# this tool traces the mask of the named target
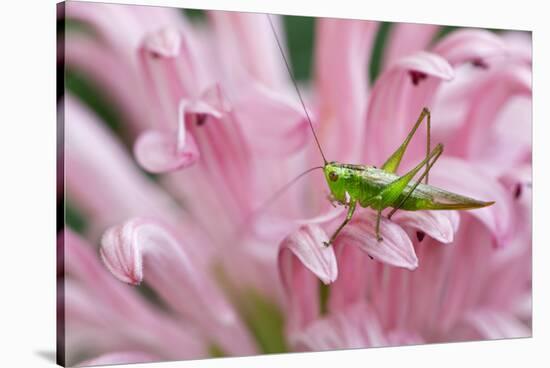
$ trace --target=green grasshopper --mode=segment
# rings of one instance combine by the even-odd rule
[[[332,244],[340,232],[351,220],[358,204],[365,209],[369,207],[377,211],[375,231],[377,240],[382,241],[380,234],[380,222],[384,209],[393,208],[386,217],[390,219],[399,210],[413,211],[422,210],[465,210],[481,208],[494,204],[495,202],[485,202],[454,193],[428,184],[429,171],[443,152],[443,144],[437,144],[432,151],[430,147],[431,119],[430,111],[425,107],[421,112],[416,122],[403,142],[379,169],[373,166],[348,164],[326,160],[300,92],[272,22],[268,14],[268,18],[279,48],[305,113],[317,145],[325,165],[308,170],[299,177],[316,169],[323,169],[325,178],[330,190],[330,199],[332,203],[342,205],[347,208],[347,214],[345,219],[335,231],[325,245]],[[425,119],[427,127],[427,142],[426,157],[417,165],[408,172],[401,176],[396,174],[407,147],[419,127]],[[413,178],[424,168],[419,178],[413,182]]]

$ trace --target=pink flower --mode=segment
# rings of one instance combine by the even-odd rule
[[[318,350],[524,336],[530,336],[531,174],[530,107],[531,75],[529,38],[521,34],[496,34],[481,30],[459,30],[431,45],[436,26],[395,24],[385,50],[383,71],[371,87],[366,71],[379,23],[353,20],[317,19],[313,80],[300,88],[328,160],[380,165],[402,141],[424,105],[432,110],[433,142],[443,142],[447,149],[430,174],[430,184],[496,204],[476,211],[400,211],[391,220],[381,219],[382,243],[374,236],[374,212],[360,208],[331,248],[322,246],[346,214],[330,207],[323,178],[312,175],[266,205],[266,200],[297,175],[321,162],[308,123],[265,15],[211,11],[205,22],[191,23],[174,9],[104,4],[68,3],[67,18],[85,23],[92,35],[69,31],[66,37],[66,65],[87,75],[103,88],[125,121],[123,137],[112,133],[75,97],[67,93],[63,105],[66,124],[66,180],[68,201],[86,218],[87,227],[79,236],[69,229],[59,235],[65,254],[64,300],[67,363],[101,364],[289,351]],[[419,162],[425,154],[425,132],[419,129],[404,158],[402,170]],[[272,16],[277,34],[284,35],[279,17]],[[154,182],[142,172],[158,174]]]

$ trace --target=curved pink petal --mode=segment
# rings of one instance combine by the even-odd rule
[[[148,51],[152,56],[158,58],[162,57],[166,58],[175,57],[180,53],[181,45],[181,39],[179,31],[174,28],[164,28],[160,30],[149,34],[143,39],[142,47]]]
[[[144,88],[149,94],[149,119],[154,127],[162,130],[182,132],[182,116],[188,120],[192,116],[205,114],[220,118],[221,112],[210,106],[205,99],[205,95],[211,87],[212,82],[201,61],[201,49],[196,46],[192,30],[184,31],[177,27],[165,27],[146,34],[141,43],[138,51],[139,61],[139,75]]]
[[[316,319],[319,314],[319,278],[326,284],[335,280],[337,276],[337,266],[333,248],[324,246],[323,242],[329,240],[325,232],[319,227],[315,225],[306,225],[289,235],[280,245],[277,262],[278,262],[279,273],[287,298],[288,312],[288,328],[291,333],[300,330]]]
[[[523,320],[529,321],[531,310],[527,308],[531,297],[532,261],[532,214],[531,163],[522,166],[509,169],[509,173],[500,179],[512,199],[512,212],[514,218],[510,232],[510,236],[505,247],[499,250],[491,260],[489,266],[487,284],[492,287],[484,294],[483,300],[486,305],[498,307],[510,311]],[[517,298],[510,298],[510,294],[517,295]],[[521,304],[525,308],[520,308]]]
[[[490,66],[493,58],[499,57],[504,57],[507,53],[505,44],[499,36],[489,31],[481,30],[464,29],[453,32],[448,36],[441,40],[431,51],[438,54],[448,60],[451,65],[456,65],[468,62],[472,62],[476,65],[485,68]]]
[[[460,159],[449,157],[442,157],[433,168],[430,174],[431,184],[446,190],[480,200],[487,201],[494,201],[495,203],[488,207],[467,211],[472,215],[479,219],[492,233],[497,245],[504,245],[510,234],[510,230],[512,225],[512,216],[511,197],[497,180],[487,173]]]
[[[138,52],[139,60],[139,69],[145,90],[149,93],[149,119],[154,127],[169,131],[175,130],[179,123],[180,107],[182,99],[191,101],[197,98],[199,88],[194,67],[192,52],[189,48],[187,40],[177,28],[165,28],[147,34],[142,41]]]
[[[494,131],[498,116],[509,101],[515,97],[531,98],[531,71],[527,67],[520,65],[511,65],[491,68],[485,76],[473,88],[468,90],[470,103],[463,123],[460,129],[448,146],[450,153],[471,159],[482,159],[487,151],[497,151],[491,156],[498,156],[498,150],[507,151],[507,147],[496,146],[490,140],[496,135]],[[530,117],[526,115],[524,119],[517,122],[513,129],[529,129],[523,123]]]
[[[315,81],[318,97],[318,133],[325,153],[330,159],[344,162],[357,158],[357,151],[361,149],[363,144],[358,138],[363,135],[363,121],[367,106],[368,82],[368,65],[375,35],[378,28],[378,23],[364,20],[336,19],[320,18],[316,24],[315,59]]]
[[[193,29],[183,30],[177,27],[166,27],[164,28],[156,29],[146,34],[141,43],[138,53],[142,70],[149,79],[148,83],[153,82],[152,86],[158,88],[157,93],[162,96],[162,88],[169,89],[168,93],[172,94],[176,101],[183,97],[197,97],[204,88],[211,82],[208,77],[204,75],[206,71],[201,63],[202,51],[195,43]],[[178,92],[184,95],[178,96]]]
[[[418,261],[411,241],[406,232],[398,225],[382,216],[380,227],[380,236],[384,239],[381,241],[376,240],[375,230],[376,214],[368,212],[356,216],[342,231],[336,240],[339,244],[341,242],[347,246],[353,245],[358,247],[377,260],[394,266],[406,268],[412,270],[418,267]]]
[[[234,104],[235,115],[249,144],[254,151],[262,155],[268,155],[283,156],[291,154],[302,148],[311,136],[310,127],[302,107],[295,99],[290,100],[287,96],[269,89],[257,83],[251,83],[249,87],[240,93]]]
[[[203,124],[209,117],[213,117],[217,119],[221,118],[222,112],[211,106],[206,102],[201,100],[193,101],[182,99],[179,103],[177,121],[177,131],[162,131],[150,130],[143,133],[136,142],[134,148],[134,152],[138,161],[142,167],[151,172],[158,173],[173,171],[190,166],[198,160],[199,154],[195,141],[187,132],[186,121],[197,124]]]
[[[135,53],[145,33],[169,26],[174,27],[185,27],[184,19],[178,15],[176,9],[133,5],[75,2],[66,5],[66,17],[84,22],[91,26],[94,30],[108,46],[125,57],[128,61],[132,62],[135,57]],[[143,13],[147,13],[146,22],[143,16]]]
[[[133,351],[126,351],[124,352],[116,352],[112,353],[104,354],[95,358],[87,360],[78,364],[78,366],[93,366],[104,365],[127,364],[144,363],[158,361],[163,360],[159,357],[156,357],[152,355],[146,353]]]
[[[177,238],[159,223],[145,219],[134,219],[106,231],[102,239],[100,252],[102,260],[109,270],[121,281],[132,284],[140,284],[144,278],[173,309],[202,326],[224,349],[236,354],[252,354],[255,350],[249,336],[234,310],[211,277],[188,249],[199,244],[180,244]]]
[[[64,100],[65,136],[65,167],[67,195],[74,205],[87,216],[91,226],[90,233],[94,236],[103,232],[105,228],[133,216],[147,215],[155,217],[174,225],[179,224],[185,219],[185,215],[176,205],[174,201],[143,175],[133,161],[126,149],[96,116],[73,97],[69,95]]]
[[[65,275],[64,284],[64,296],[58,301],[64,303],[65,318],[66,360],[70,364],[78,357],[73,353],[80,351],[78,346],[85,346],[88,353],[103,354],[117,348],[136,348],[163,358],[174,359],[207,357],[207,343],[193,326],[174,319],[154,308],[131,289],[115,280],[102,265],[92,245],[69,230],[59,235],[59,252],[63,255]]]
[[[187,141],[184,150],[177,149],[176,135],[156,130],[148,130],[140,135],[135,144],[134,149],[134,153],[139,164],[146,170],[152,173],[163,173],[173,171],[187,167],[193,164],[197,161],[199,154],[194,140],[191,136],[187,137]]]
[[[384,51],[384,58],[383,62],[385,66],[390,66],[402,58],[410,55],[418,51],[426,50],[436,33],[440,27],[439,25],[410,23],[394,23],[388,37],[387,45]]]
[[[514,166],[523,165],[531,160],[532,149],[532,101],[531,96],[525,95],[516,95],[511,98],[503,105],[501,110],[497,115],[491,139],[491,145],[495,145],[495,149],[485,149],[480,155],[489,168],[493,165],[496,170],[491,170],[497,175],[501,173],[512,165]],[[502,149],[508,146],[508,150]]]
[[[447,153],[464,156],[468,151],[470,142],[464,145],[464,140],[471,136],[471,125],[478,127],[474,134],[483,135],[483,144],[476,148],[475,158],[487,161],[487,168],[499,168],[502,164],[490,165],[501,156],[503,162],[509,159],[514,160],[516,155],[522,151],[523,145],[511,144],[501,132],[505,128],[512,136],[517,135],[525,136],[522,132],[529,131],[529,127],[523,127],[524,123],[530,121],[530,114],[517,115],[504,110],[504,106],[510,105],[512,101],[519,97],[530,102],[530,93],[521,93],[514,76],[521,69],[530,70],[530,62],[526,62],[520,54],[510,46],[505,36],[481,30],[460,30],[450,35],[435,46],[434,51],[447,58],[452,65],[469,62],[474,66],[462,66],[457,69],[457,78],[451,83],[443,85],[438,95],[436,103],[432,111],[435,120],[436,115],[438,124],[434,124],[434,137],[447,144]],[[483,114],[475,124],[467,123],[473,114]],[[529,83],[529,70],[519,79]],[[508,120],[511,124],[502,124],[500,120]],[[470,125],[461,132],[461,126]],[[503,146],[510,149],[498,149]],[[475,144],[479,144],[478,138]]]
[[[288,250],[294,256],[298,258],[300,262],[326,284],[333,282],[337,276],[336,260],[333,249],[324,245],[324,242],[328,242],[328,238],[325,232],[319,226],[302,226],[298,231],[292,233],[284,240],[280,246],[280,255],[279,253],[280,262],[289,256]]]
[[[453,79],[454,74],[453,70],[446,60],[435,54],[420,52],[405,58],[401,59],[380,76],[373,89],[367,115],[367,130],[365,138],[371,144],[365,144],[365,161],[376,164],[381,164],[397,149],[411,129],[424,106],[431,106],[432,97],[441,81]],[[425,127],[417,131],[413,143],[409,146],[404,162],[416,161],[425,154]]]
[[[224,89],[218,83],[207,90],[205,90],[199,99],[222,114],[218,119],[213,115],[201,123],[197,118],[194,123],[187,124],[187,128],[194,138],[201,156],[200,163],[194,171],[185,178],[178,178],[185,181],[186,187],[179,190],[196,189],[186,194],[190,200],[188,202],[196,213],[202,212],[206,223],[210,222],[211,212],[204,204],[202,198],[208,196],[221,203],[224,207],[222,211],[227,212],[230,221],[237,223],[249,213],[253,200],[254,190],[252,176],[252,162],[254,158],[248,145],[241,127]],[[194,201],[196,190],[204,194],[199,201]],[[194,180],[189,180],[190,176]]]
[[[427,234],[442,243],[453,243],[454,235],[458,228],[459,220],[459,215],[454,211],[417,211],[413,212],[409,211],[399,211],[393,218],[394,221],[403,226],[410,227]]]

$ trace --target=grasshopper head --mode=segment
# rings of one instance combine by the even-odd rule
[[[349,175],[346,168],[343,167],[340,163],[334,162],[328,162],[323,168],[326,180],[332,194],[335,199],[342,203],[346,201],[345,195],[346,189],[346,180]]]

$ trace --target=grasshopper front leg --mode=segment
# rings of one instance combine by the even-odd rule
[[[332,244],[339,233],[348,223],[351,220],[355,210],[357,201],[353,200],[354,201],[350,201],[346,218],[340,225],[334,233],[333,233],[328,242],[324,242],[324,245],[327,247],[331,245]]]

